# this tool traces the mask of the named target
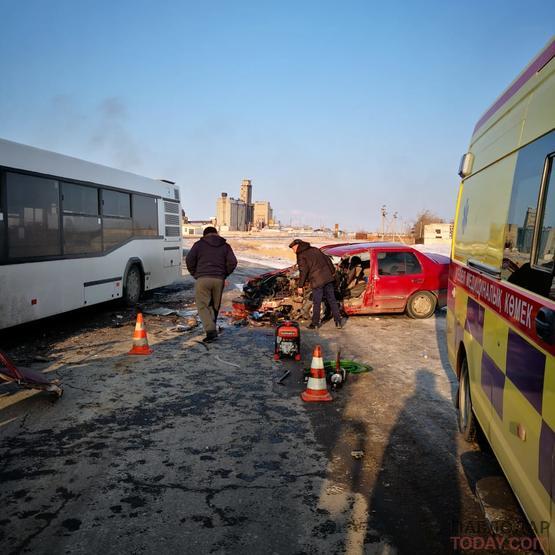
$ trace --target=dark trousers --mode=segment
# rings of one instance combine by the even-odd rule
[[[312,291],[313,308],[312,323],[317,326],[320,322],[321,303],[323,297],[327,300],[333,315],[335,322],[341,322],[341,317],[338,304],[335,297],[334,286],[333,281],[321,287],[315,288]]]

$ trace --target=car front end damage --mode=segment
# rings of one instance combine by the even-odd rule
[[[297,293],[299,274],[297,266],[293,266],[285,269],[266,273],[250,280],[243,286],[243,295],[233,300],[233,315],[235,319],[251,318],[255,320],[266,320],[275,321],[279,319],[288,318],[295,320],[308,318],[311,305],[311,292],[309,287],[305,287],[305,291],[302,296]]]
[[[435,310],[446,305],[448,258],[438,254],[421,253],[406,245],[390,243],[349,243],[332,246],[321,247],[322,251],[329,257],[336,269],[335,282],[335,296],[344,315],[355,315],[405,312],[412,318],[430,317]],[[298,295],[299,271],[297,265],[266,273],[251,279],[244,285],[242,296],[233,300],[233,319],[255,324],[267,322],[273,324],[283,319],[294,320],[310,320],[312,315],[312,292],[309,286],[303,287],[303,295]],[[386,272],[386,261],[381,252],[390,257],[409,256],[416,261],[418,273],[410,271],[412,267],[405,262],[393,273]],[[330,318],[330,308],[324,300],[322,320]],[[421,304],[427,301],[428,311],[418,311],[418,300]],[[383,282],[384,286],[378,294],[377,285]],[[392,299],[399,300],[393,304]]]

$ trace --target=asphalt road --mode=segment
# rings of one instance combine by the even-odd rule
[[[200,343],[201,329],[180,333],[174,331],[175,317],[146,316],[152,355],[143,357],[128,356],[133,328],[133,312],[106,305],[0,335],[0,342],[19,361],[47,371],[63,380],[65,395],[55,402],[46,395],[21,392],[14,385],[0,387],[0,553],[351,553],[449,553],[459,529],[485,531],[486,526],[461,464],[461,456],[478,450],[460,441],[453,406],[455,379],[446,362],[444,315],[418,322],[404,317],[351,318],[343,331],[325,325],[319,332],[302,331],[304,363],[272,361],[273,329],[227,326],[217,342],[207,347]],[[326,358],[333,358],[340,347],[343,356],[372,365],[373,371],[351,377],[330,403],[304,404],[298,396],[303,389],[302,368],[310,362],[310,351],[319,342]],[[191,281],[153,298],[169,306],[183,306],[191,302]],[[243,266],[230,285],[227,300],[236,294],[233,283],[262,270]],[[275,384],[286,368],[293,372],[283,385]],[[359,460],[350,455],[356,449],[365,453]]]

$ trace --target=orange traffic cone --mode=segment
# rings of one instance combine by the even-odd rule
[[[314,349],[309,377],[306,390],[301,393],[301,398],[307,402],[313,402],[332,401],[332,397],[327,389],[325,370],[320,346],[316,345]]]
[[[144,321],[142,313],[137,313],[137,319],[135,329],[133,336],[133,344],[132,348],[127,354],[140,355],[147,355],[153,352],[149,347],[148,342],[146,330],[144,325]]]

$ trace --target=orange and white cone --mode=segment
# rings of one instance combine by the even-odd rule
[[[133,345],[131,349],[127,354],[140,355],[147,355],[153,352],[150,348],[148,342],[146,330],[144,325],[144,321],[142,313],[137,313],[137,319],[136,324],[133,336]]]
[[[333,400],[331,395],[327,389],[325,369],[320,346],[316,345],[314,349],[309,377],[306,390],[301,393],[301,398],[307,402],[316,402],[331,401]]]

